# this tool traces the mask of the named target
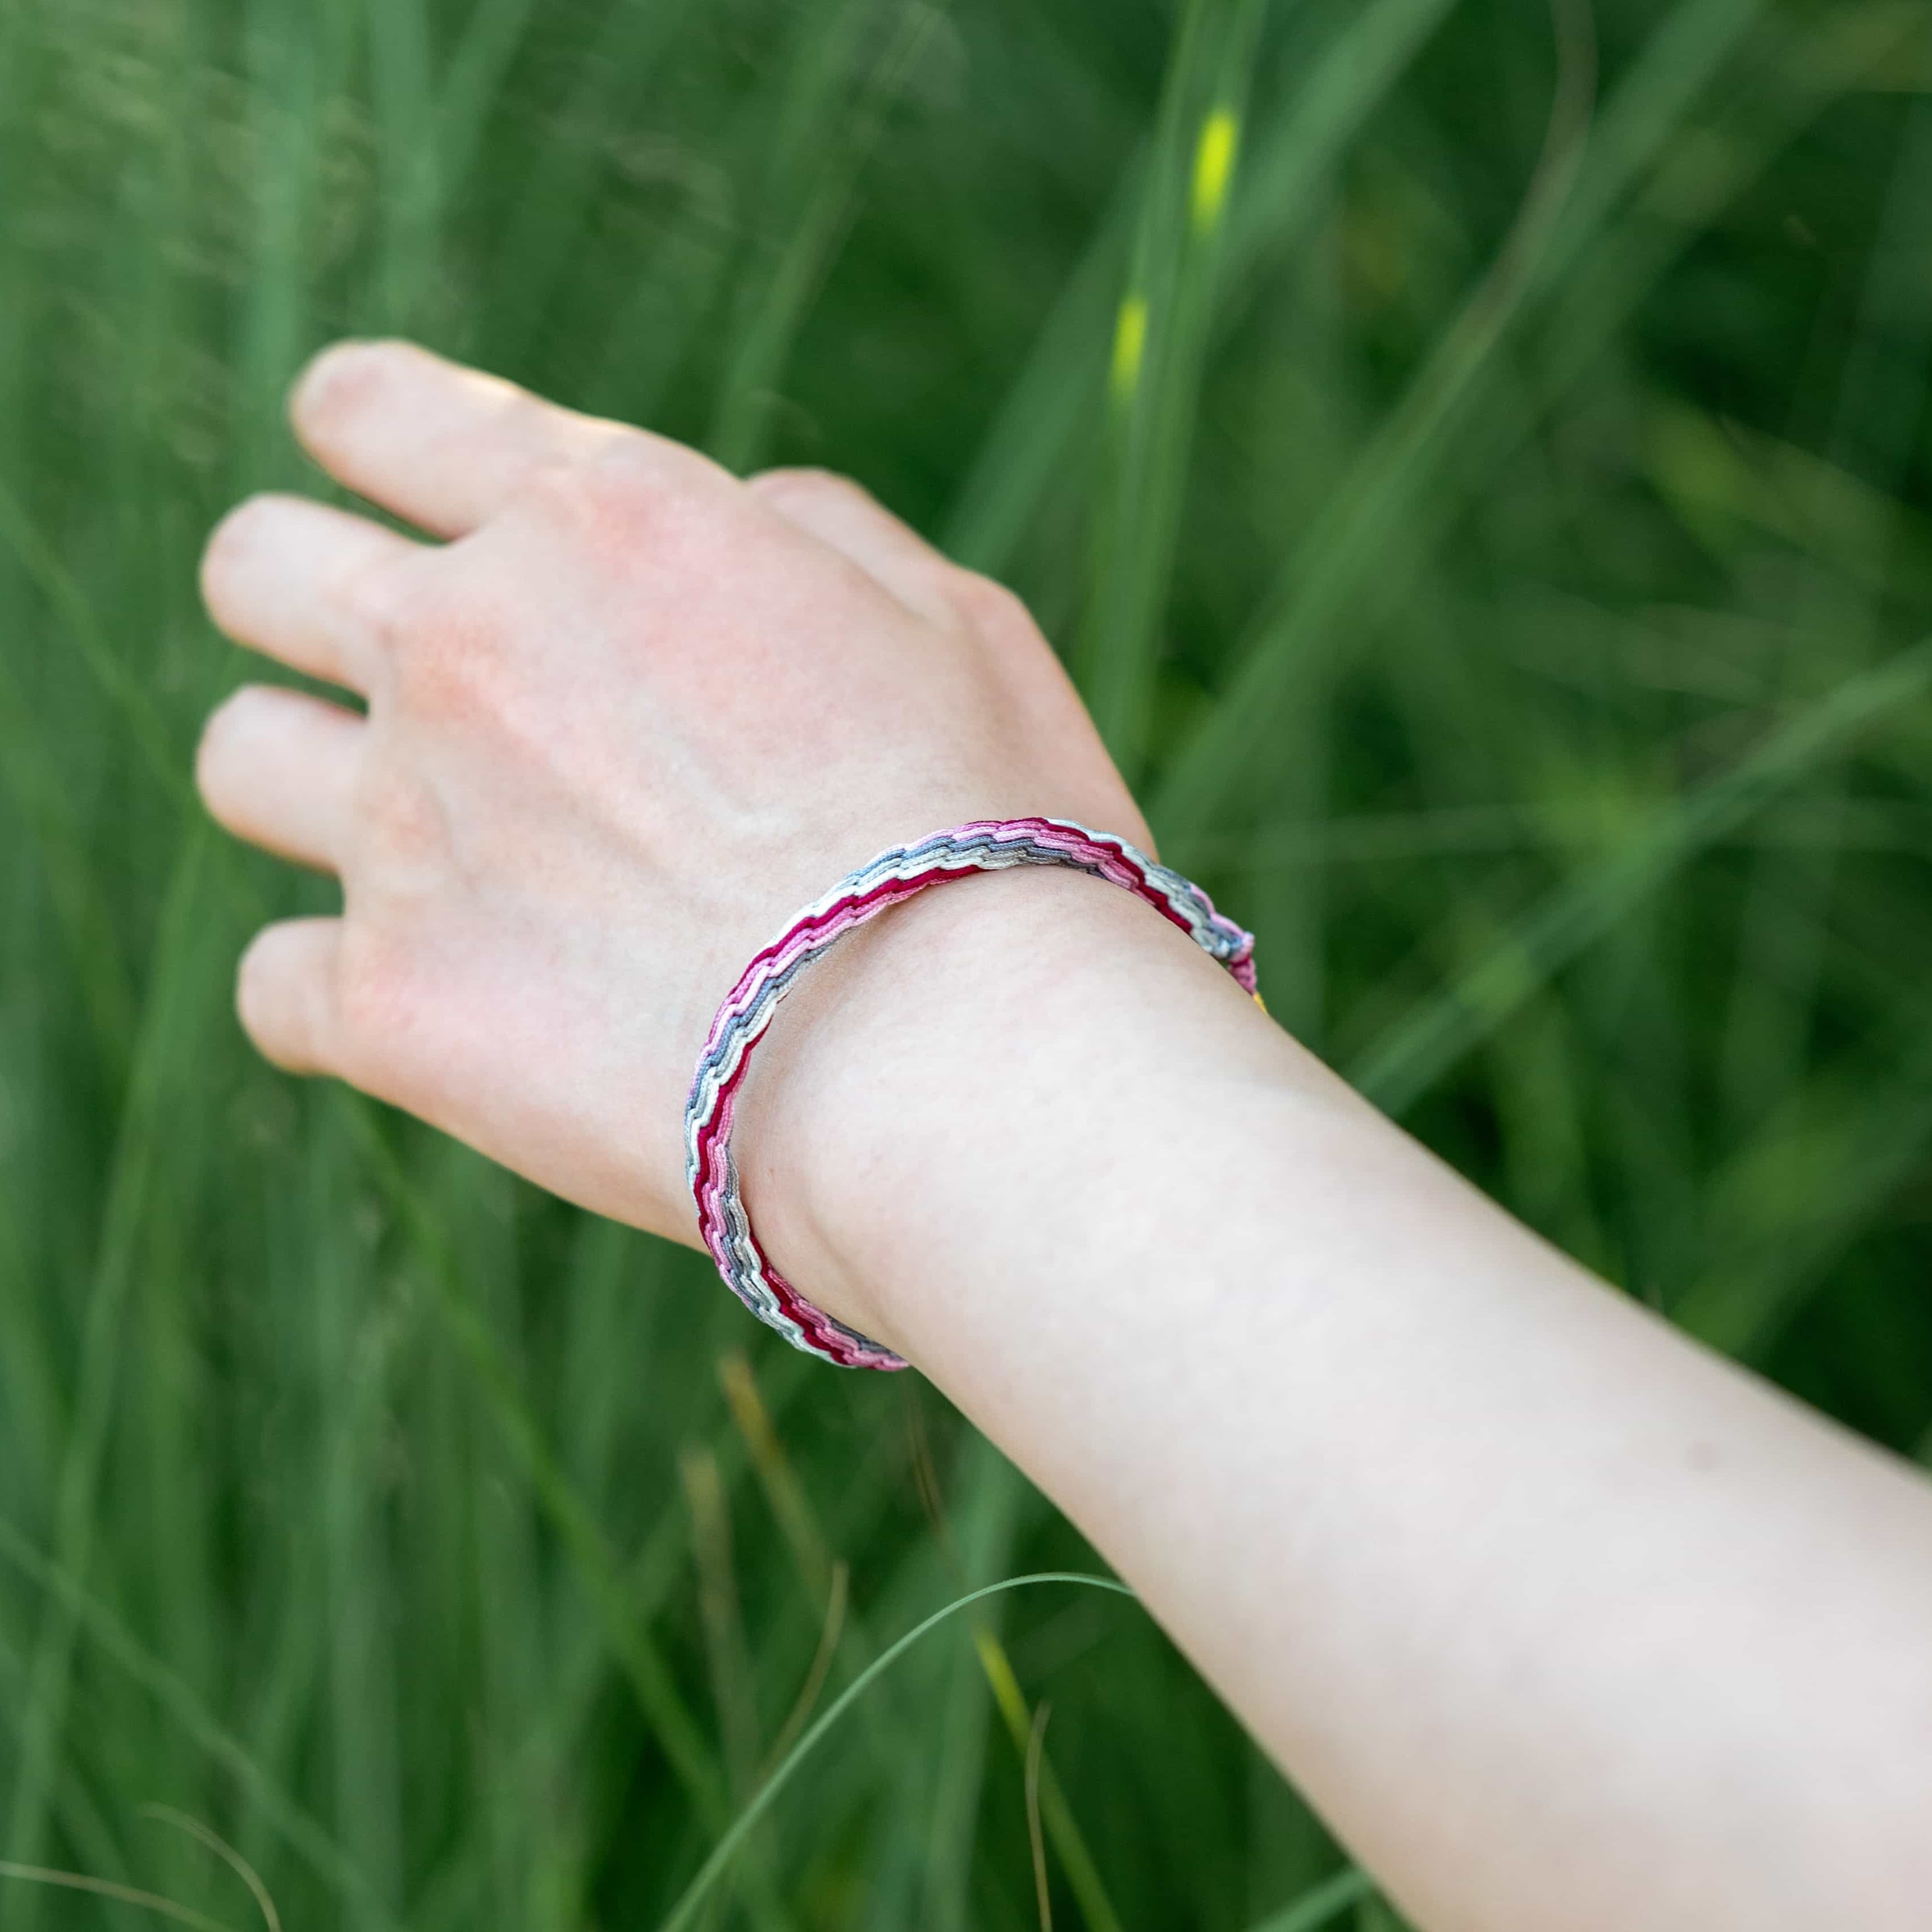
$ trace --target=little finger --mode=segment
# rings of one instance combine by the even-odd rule
[[[270,1063],[291,1073],[317,1073],[337,1071],[338,984],[343,923],[340,919],[316,918],[279,922],[261,931],[244,954],[237,974],[237,1014],[250,1041]]]

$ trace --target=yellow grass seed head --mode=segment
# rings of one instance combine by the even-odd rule
[[[1211,111],[1203,122],[1196,153],[1192,202],[1193,224],[1198,234],[1208,234],[1219,224],[1232,177],[1238,145],[1240,122],[1233,110],[1222,106]]]
[[[1138,388],[1145,346],[1148,321],[1148,304],[1144,296],[1132,293],[1123,301],[1118,316],[1112,363],[1111,387],[1117,403],[1130,402]]]

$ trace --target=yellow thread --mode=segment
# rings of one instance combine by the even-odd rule
[[[1196,150],[1192,187],[1192,218],[1196,231],[1204,235],[1218,225],[1232,176],[1238,143],[1240,121],[1232,110],[1222,106],[1213,110],[1203,122]]]
[[[1124,299],[1119,312],[1113,350],[1111,384],[1116,400],[1123,402],[1130,400],[1138,388],[1145,344],[1149,310],[1145,298],[1135,294]]]

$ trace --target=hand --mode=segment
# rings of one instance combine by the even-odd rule
[[[324,352],[296,386],[291,415],[303,446],[340,483],[447,542],[419,544],[367,520],[290,496],[252,498],[224,520],[206,549],[202,586],[214,622],[235,640],[366,700],[366,716],[280,686],[247,686],[216,711],[202,740],[197,778],[212,813],[238,836],[340,877],[343,916],[271,926],[247,951],[238,980],[242,1023],[263,1054],[289,1070],[334,1075],[422,1117],[556,1192],[613,1217],[689,1240],[695,1232],[682,1169],[681,1108],[711,1014],[746,962],[796,910],[881,849],[964,820],[1040,813],[1074,818],[1145,843],[1147,830],[1052,653],[1016,598],[938,554],[850,482],[812,472],[776,472],[743,484],[692,451],[635,429],[574,414],[405,344],[345,344]]]

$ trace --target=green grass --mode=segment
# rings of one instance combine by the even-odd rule
[[[328,896],[208,831],[185,782],[199,718],[243,666],[197,613],[193,566],[204,530],[244,490],[316,484],[282,427],[280,392],[304,353],[338,332],[404,330],[566,399],[685,436],[735,464],[830,464],[1025,596],[1077,670],[1169,854],[1256,928],[1272,1010],[1521,1215],[1692,1330],[1907,1454],[1931,1450],[1932,907],[1932,483],[1924,411],[1932,312],[1932,6],[1878,0],[9,0],[0,8],[0,1920],[13,1932],[160,1924],[140,1892],[228,1928],[264,1922],[244,1874],[180,1819],[219,1834],[296,1928],[548,1932],[660,1925],[712,1870],[682,1923],[777,1932],[987,1932],[1036,1925],[1034,1827],[1060,1927],[1371,1932],[1397,1922],[1131,1600],[1059,1583],[997,1592],[893,1648],[949,1603],[1015,1576],[1104,1567],[1024,1480],[917,1381],[822,1372],[747,1322],[693,1257],[584,1218],[381,1109],[256,1064],[229,1012],[232,962],[254,925]],[[1030,1808],[1025,1763],[1042,1702],[1052,1708]]]

